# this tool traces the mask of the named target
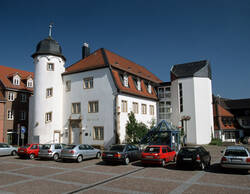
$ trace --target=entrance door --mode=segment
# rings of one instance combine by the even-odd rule
[[[54,132],[54,143],[60,143],[60,132]]]
[[[82,122],[77,120],[75,121],[71,121],[71,130],[72,128],[71,132],[71,136],[72,138],[71,143],[74,144],[80,144],[81,141],[80,140],[81,136],[80,131],[80,122]]]

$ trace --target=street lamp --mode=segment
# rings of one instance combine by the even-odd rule
[[[184,116],[182,116],[181,119],[183,121],[185,121],[184,134],[183,140],[183,144],[186,145],[187,131],[187,121],[188,121],[192,118],[190,116],[186,115]]]

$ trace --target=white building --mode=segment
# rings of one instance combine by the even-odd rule
[[[189,64],[176,65],[171,69],[172,78],[171,82],[164,83],[153,74],[143,67],[108,50],[101,48],[90,54],[90,50],[85,42],[82,50],[83,58],[67,68],[64,67],[66,59],[62,54],[60,45],[50,37],[39,42],[36,51],[33,55],[35,67],[35,82],[34,95],[30,101],[30,120],[29,127],[30,131],[29,141],[43,143],[61,142],[66,143],[83,143],[107,146],[116,142],[125,142],[126,138],[126,131],[125,127],[128,120],[128,114],[132,111],[134,112],[137,120],[144,123],[148,126],[155,120],[166,119],[179,127],[184,116],[189,116],[192,118],[187,123],[187,143],[205,144],[210,142],[213,127],[211,79],[209,64],[205,61],[194,63],[190,63],[194,70],[191,74],[185,75],[185,68]],[[184,74],[180,73],[184,70]]]

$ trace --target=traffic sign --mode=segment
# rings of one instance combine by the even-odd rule
[[[25,126],[21,126],[21,133],[25,133],[26,131],[26,127]]]

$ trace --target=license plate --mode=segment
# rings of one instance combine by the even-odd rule
[[[241,162],[243,160],[239,159],[238,159],[234,158],[236,159],[231,159],[231,161],[236,162]]]
[[[193,159],[191,158],[183,158],[183,160],[187,161],[191,161]]]
[[[107,154],[107,157],[113,157],[113,155],[111,154]]]
[[[25,152],[22,150],[20,150],[20,152]]]
[[[153,156],[146,156],[146,158],[153,158]]]

